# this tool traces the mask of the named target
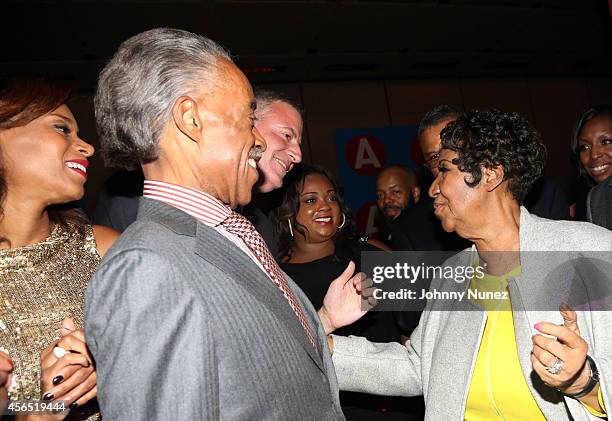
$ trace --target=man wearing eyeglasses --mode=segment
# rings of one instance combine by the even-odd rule
[[[419,125],[418,132],[419,145],[425,160],[425,166],[430,170],[435,178],[438,174],[438,161],[441,144],[440,133],[447,124],[455,120],[461,111],[449,105],[439,105],[427,113],[422,119]]]

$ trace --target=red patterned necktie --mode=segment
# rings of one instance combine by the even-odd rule
[[[315,338],[307,322],[301,306],[289,286],[279,267],[261,236],[256,230],[250,221],[243,216],[233,211],[232,213],[221,225],[229,232],[240,238],[255,255],[273,282],[281,291],[297,317],[306,333],[316,352],[317,349]]]

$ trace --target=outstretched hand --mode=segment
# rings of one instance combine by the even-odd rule
[[[372,280],[366,278],[365,274],[361,272],[354,274],[355,268],[355,263],[350,261],[343,273],[331,283],[324,298],[322,308],[318,311],[319,317],[323,325],[326,335],[339,328],[350,324],[358,320],[368,311],[376,305],[376,300],[373,295],[374,291]]]

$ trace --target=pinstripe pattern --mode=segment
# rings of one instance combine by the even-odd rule
[[[289,287],[278,265],[271,254],[261,236],[250,222],[241,215],[234,212],[226,205],[207,193],[170,183],[150,180],[145,180],[143,191],[144,197],[164,202],[184,211],[208,226],[220,228],[237,237],[241,241],[240,247],[244,249],[244,244],[252,252],[251,257],[258,260],[260,265],[269,278],[281,291],[300,322],[314,349],[316,350],[316,343],[312,332],[306,320],[302,309]]]
[[[288,285],[282,273],[280,268],[272,256],[261,236],[247,219],[238,213],[234,213],[221,224],[230,232],[234,234],[243,240],[251,250],[260,260],[266,272],[273,282],[281,291],[299,320],[313,347],[316,351],[316,343],[312,332],[305,318],[305,316],[301,307]]]
[[[315,310],[295,284],[287,278],[288,285],[304,310],[305,317],[315,336],[318,353],[313,347],[285,297],[260,268],[228,238],[182,211],[158,201],[142,198],[137,221],[126,230],[107,254],[88,287],[85,313],[87,339],[97,363],[99,400],[105,420],[311,420],[334,421],[344,419],[339,404],[337,384],[323,330]]]

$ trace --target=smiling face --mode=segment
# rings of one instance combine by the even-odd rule
[[[88,158],[94,154],[94,148],[78,137],[78,127],[73,115],[65,104],[56,109],[33,120],[26,125],[0,131],[0,157],[9,196],[41,201],[46,205],[65,203],[80,199],[84,194],[84,184],[87,178]]]
[[[255,103],[251,86],[242,72],[231,62],[224,60],[219,65],[218,71],[222,80],[211,92],[211,86],[202,86],[203,94],[197,101],[199,118],[202,122],[201,133],[202,141],[200,145],[196,177],[200,177],[202,189],[232,207],[249,204],[251,197],[251,191],[258,178],[257,162],[262,154],[255,154],[255,147],[263,151],[267,147],[265,142],[255,127]]]
[[[294,107],[285,102],[276,101],[269,104],[264,104],[264,110],[258,113],[258,118],[256,122],[256,126],[266,142],[267,147],[258,166],[261,173],[257,188],[259,192],[265,193],[281,187],[285,176],[292,168],[294,164],[301,162],[302,158],[301,148],[302,120],[300,115]]]
[[[434,198],[434,209],[436,217],[440,220],[445,231],[454,232],[467,239],[466,233],[473,232],[474,226],[478,225],[482,211],[485,206],[485,198],[486,190],[482,188],[480,184],[473,187],[468,186],[465,181],[471,177],[469,173],[463,172],[452,162],[458,156],[456,152],[443,148],[440,153],[440,159],[438,167],[439,173],[430,188],[429,193],[430,197]]]
[[[588,175],[598,184],[607,179],[612,173],[612,115],[600,115],[589,120],[582,128],[578,136],[578,149],[580,162]]]
[[[305,230],[305,236],[296,231],[296,240],[303,240],[309,243],[319,243],[331,240],[338,230],[338,226],[342,224],[342,218],[340,206],[337,200],[337,194],[332,184],[328,178],[321,174],[310,174],[305,178],[299,200],[299,209],[296,218],[297,223],[303,226]]]

